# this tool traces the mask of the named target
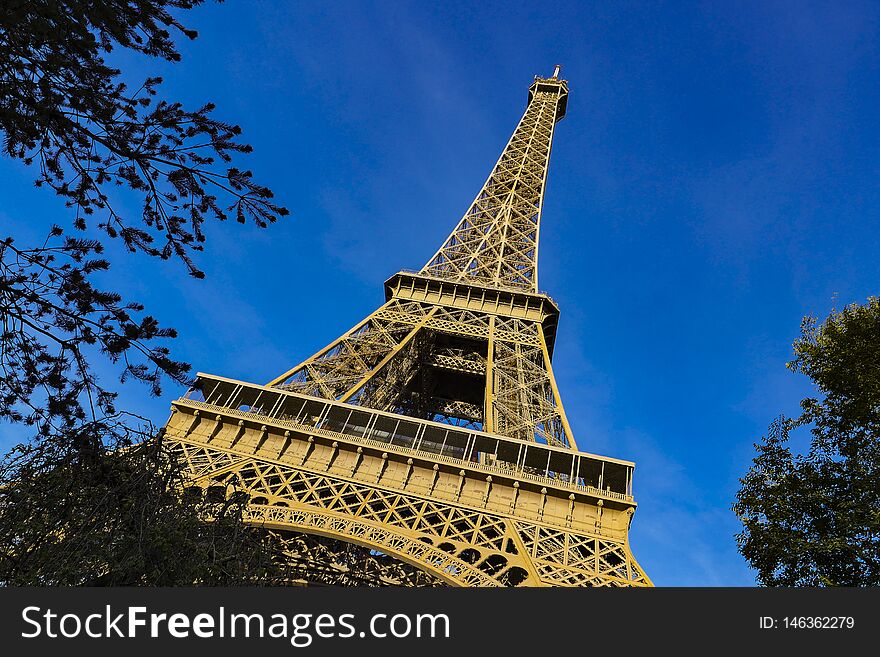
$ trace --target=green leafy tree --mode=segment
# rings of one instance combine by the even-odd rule
[[[18,223],[44,223],[48,238],[41,244],[19,245],[14,236],[0,237],[0,419],[22,427],[22,443],[0,463],[0,584],[140,583],[145,584],[252,581],[264,547],[247,536],[240,519],[241,502],[218,504],[181,493],[180,468],[163,449],[161,438],[117,406],[117,391],[95,376],[96,358],[116,364],[120,380],[142,381],[152,395],[160,395],[163,380],[187,384],[191,366],[173,358],[167,342],[177,335],[120,291],[104,289],[95,279],[112,265],[104,254],[107,240],[121,241],[128,251],[158,259],[179,261],[191,276],[203,277],[193,257],[204,248],[204,222],[231,219],[264,227],[288,213],[273,201],[272,192],[234,163],[252,150],[239,140],[241,128],[214,117],[213,103],[193,109],[161,96],[161,77],[132,81],[106,61],[116,49],[173,62],[180,60],[174,37],[196,38],[178,17],[202,0],[6,0],[0,4],[0,127],[4,155],[34,169],[36,186],[53,190],[67,208],[54,218],[19,217]],[[223,565],[201,569],[197,560]]]
[[[200,584],[229,585],[281,582],[281,565],[275,566],[271,537],[248,529],[241,520],[247,496],[241,493],[205,495],[197,488],[187,488],[181,465],[163,446],[162,438],[147,425],[140,432],[125,425],[116,428],[128,432],[132,447],[115,451],[100,450],[85,457],[51,441],[17,447],[0,464],[0,477],[5,483],[0,499],[0,581],[7,585],[155,586]]]
[[[791,370],[806,375],[815,383],[819,396],[802,400],[802,413],[797,419],[778,418],[757,447],[758,454],[744,479],[733,508],[745,527],[737,537],[740,552],[757,571],[760,584],[771,586],[880,586],[880,299],[871,297],[865,305],[854,304],[832,313],[821,325],[813,318],[804,318],[801,335],[794,343],[795,358],[787,365]],[[793,454],[787,444],[790,431],[801,428],[811,433],[811,444],[807,454]]]

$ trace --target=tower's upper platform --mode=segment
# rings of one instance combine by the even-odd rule
[[[536,93],[541,92],[556,94],[559,98],[557,105],[557,110],[555,119],[557,122],[565,116],[567,107],[568,89],[568,85],[567,81],[558,77],[561,66],[557,66],[552,77],[544,78],[536,75],[535,80],[529,89],[528,98],[530,104],[534,98]]]

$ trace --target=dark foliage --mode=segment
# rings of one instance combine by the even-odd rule
[[[0,583],[7,585],[136,585],[153,586],[195,584],[232,585],[271,582],[272,556],[268,537],[244,526],[240,518],[247,499],[236,493],[219,500],[207,499],[198,488],[187,489],[178,463],[164,447],[161,437],[147,432],[139,435],[123,424],[102,428],[99,438],[116,431],[118,442],[134,442],[129,449],[75,455],[51,441],[16,449],[0,465]]]
[[[812,317],[804,320],[801,337],[795,342],[795,359],[788,364],[791,370],[807,375],[815,384],[821,397],[802,400],[802,415],[795,420],[780,418],[773,423],[767,436],[757,445],[758,455],[742,482],[734,508],[745,528],[737,537],[740,551],[757,571],[759,583],[769,586],[880,586],[880,299],[872,298],[864,305],[852,305],[832,314],[819,326]],[[790,431],[801,426],[811,432],[811,445],[808,454],[793,454],[787,444]]]
[[[251,147],[236,140],[241,128],[213,118],[211,103],[192,112],[176,102],[155,99],[161,78],[148,78],[133,92],[120,78],[120,71],[106,64],[103,55],[120,46],[146,55],[176,62],[180,57],[168,29],[193,37],[197,34],[185,28],[168,11],[200,5],[200,0],[25,0],[5,3],[0,18],[0,121],[6,155],[39,167],[38,185],[50,186],[75,211],[74,226],[85,230],[91,217],[97,217],[97,227],[110,238],[120,237],[128,248],[164,258],[175,256],[183,260],[192,275],[202,275],[191,259],[191,252],[202,249],[204,220],[211,217],[223,220],[233,215],[241,223],[251,220],[263,227],[288,211],[273,203],[271,190],[255,183],[251,173],[232,166],[219,170],[216,160],[229,164],[234,153],[250,153]],[[119,186],[138,194],[143,211],[136,221],[113,209],[112,189]],[[228,199],[228,205],[221,205],[218,194]]]
[[[172,360],[167,347],[154,345],[157,340],[176,337],[173,330],[160,328],[155,318],[143,315],[141,305],[122,302],[119,294],[100,290],[93,286],[89,276],[107,268],[109,263],[99,257],[103,247],[96,241],[61,237],[61,229],[56,227],[46,244],[36,249],[18,249],[10,238],[0,244],[0,313],[3,323],[0,339],[0,373],[3,377],[0,401],[0,418],[35,426],[41,438],[71,436],[86,422],[93,430],[104,418],[115,416],[115,394],[102,386],[89,365],[89,349],[122,364],[122,378],[134,378],[148,383],[153,394],[159,395],[162,374],[184,384],[189,365]]]
[[[203,248],[205,221],[231,218],[265,227],[288,212],[274,203],[272,192],[232,162],[252,149],[239,141],[240,127],[215,119],[212,104],[193,110],[160,97],[161,79],[155,76],[133,84],[105,60],[115,48],[173,62],[181,59],[173,38],[197,36],[175,17],[202,0],[0,0],[0,127],[5,155],[35,169],[37,187],[52,189],[68,209],[45,223],[49,236],[43,244],[22,246],[8,236],[0,244],[0,419],[22,426],[22,444],[6,457],[0,470],[0,584],[166,584],[255,582],[264,577],[264,545],[241,522],[242,501],[235,495],[218,505],[182,492],[180,467],[152,433],[133,425],[116,405],[117,395],[94,374],[97,361],[115,363],[121,381],[140,380],[157,396],[163,379],[186,384],[190,366],[173,359],[166,342],[177,335],[135,304],[96,280],[110,265],[103,252],[106,240],[119,239],[129,251],[181,261],[191,276],[203,277],[192,257]]]

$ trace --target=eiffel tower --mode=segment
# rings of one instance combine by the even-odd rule
[[[537,262],[540,219],[555,124],[566,114],[568,87],[557,66],[551,78],[536,77],[529,90],[526,110],[483,187],[447,240],[420,271],[399,271],[385,282],[385,303],[330,345],[263,386],[200,372],[192,389],[173,403],[165,437],[184,461],[192,485],[219,500],[236,489],[249,495],[245,521],[273,534],[291,582],[314,585],[473,586],[652,586],[629,549],[628,532],[636,504],[631,492],[634,463],[579,451],[564,411],[551,365],[559,311],[553,299],[537,289]]]

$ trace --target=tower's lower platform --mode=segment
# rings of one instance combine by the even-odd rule
[[[651,586],[651,582],[632,556],[626,537],[636,505],[631,494],[633,463],[375,410],[201,373],[193,390],[173,404],[165,438],[185,461],[192,483],[220,496],[239,489],[250,495],[247,522],[279,534],[296,579],[305,583],[488,586]]]

